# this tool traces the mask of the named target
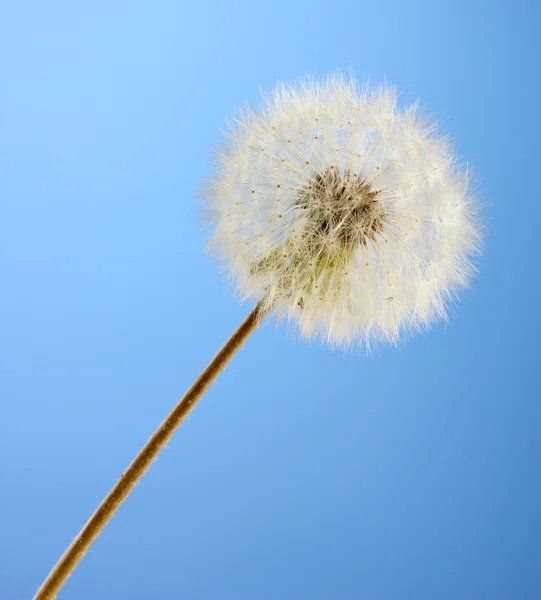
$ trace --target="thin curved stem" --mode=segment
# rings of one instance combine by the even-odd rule
[[[204,370],[157,429],[138,454],[61,557],[35,595],[33,600],[52,600],[101,531],[142,476],[178,427],[232,357],[269,311],[271,307],[261,299],[254,308]]]

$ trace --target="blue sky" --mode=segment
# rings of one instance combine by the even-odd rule
[[[198,217],[197,189],[210,168],[209,149],[233,110],[279,80],[350,67],[359,79],[388,80],[399,88],[405,101],[417,99],[438,118],[478,176],[487,225],[486,248],[479,273],[449,321],[397,348],[382,347],[371,357],[305,343],[271,320],[257,331],[197,407],[81,563],[58,598],[114,600],[121,598],[402,600],[537,599],[541,596],[541,449],[539,229],[540,49],[538,34],[541,11],[537,2],[314,2],[277,0],[273,2],[21,2],[0,7],[0,401],[0,599],[26,600],[172,405],[251,307],[239,305],[204,249],[207,236]]]

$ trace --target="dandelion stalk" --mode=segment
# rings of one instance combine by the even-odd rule
[[[204,393],[257,326],[270,310],[269,303],[261,299],[180,400],[147,442],[135,458],[61,557],[35,595],[33,600],[52,600],[89,548],[135,485],[141,478],[167,442]]]

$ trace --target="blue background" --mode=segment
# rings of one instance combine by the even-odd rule
[[[341,2],[274,1],[270,2],[20,2],[4,2],[0,10],[0,529],[0,599],[28,600],[54,563],[146,439],[251,307],[239,305],[204,250],[207,235],[198,216],[197,189],[210,168],[209,149],[235,108],[281,80],[351,67],[358,78],[395,83],[406,102],[416,99],[437,116],[478,175],[488,230],[480,273],[458,304],[450,322],[397,348],[380,347],[372,358],[297,340],[272,320],[263,325],[234,359],[117,514],[59,595],[67,600],[177,598],[202,599],[537,599],[541,597],[541,398],[539,380],[540,303],[539,68],[539,2]]]

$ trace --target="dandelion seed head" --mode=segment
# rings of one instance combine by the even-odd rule
[[[213,231],[209,249],[217,254],[242,299],[264,297],[277,313],[292,320],[304,337],[320,336],[334,345],[360,343],[369,346],[378,341],[397,342],[401,334],[428,326],[446,316],[451,301],[470,279],[481,240],[477,201],[470,189],[470,173],[461,167],[449,142],[415,105],[399,108],[395,88],[359,86],[354,79],[335,74],[323,79],[305,78],[293,84],[278,85],[273,94],[264,98],[260,109],[244,109],[229,126],[224,144],[218,149],[216,169],[202,192]]]

